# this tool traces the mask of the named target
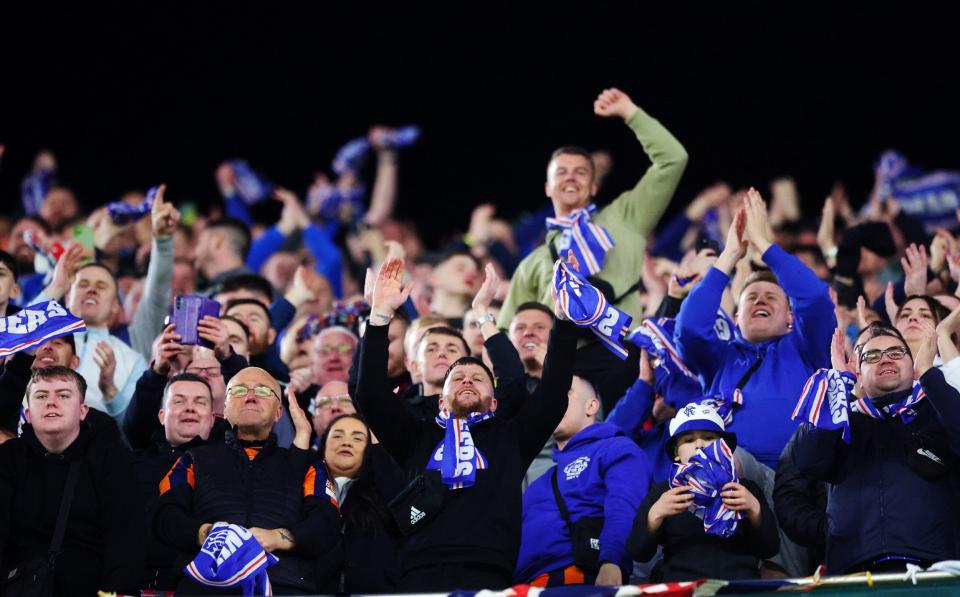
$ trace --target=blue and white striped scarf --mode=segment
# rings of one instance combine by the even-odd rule
[[[558,254],[564,261],[568,261],[570,252],[574,255],[577,272],[584,276],[592,276],[602,271],[606,255],[614,246],[614,241],[606,229],[599,225],[592,222],[593,215],[597,212],[596,204],[590,204],[587,208],[575,210],[567,217],[549,217],[545,219],[548,230],[558,229],[563,231],[560,237],[560,244]]]
[[[240,586],[244,595],[272,595],[272,588],[266,569],[280,561],[277,557],[265,551],[250,531],[238,525],[219,522],[214,524],[196,557],[184,568],[185,572],[198,582],[206,586],[221,588],[231,588]]]
[[[561,260],[557,260],[554,266],[554,287],[560,308],[566,318],[578,326],[590,329],[610,351],[622,359],[627,359],[628,353],[621,342],[626,336],[628,328],[632,321],[632,317],[609,303],[602,293],[590,284],[568,264]]]
[[[919,382],[914,380],[912,391],[899,400],[885,406],[877,407],[869,396],[859,398],[852,393],[858,378],[851,372],[821,368],[808,378],[791,418],[795,420],[800,419],[808,422],[817,428],[829,430],[841,429],[844,442],[850,444],[850,432],[849,413],[854,412],[876,419],[887,419],[899,417],[902,423],[907,424],[913,421],[917,413],[913,406],[925,398],[925,394]]]
[[[471,432],[471,426],[494,417],[494,413],[489,413],[474,413],[464,417],[453,418],[454,424],[450,424],[451,417],[444,412],[437,416],[436,421],[439,426],[445,429],[444,439],[437,445],[426,466],[426,470],[440,470],[441,480],[453,491],[473,486],[476,481],[476,471],[488,468],[488,463],[474,443]]]

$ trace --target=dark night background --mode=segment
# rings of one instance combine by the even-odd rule
[[[123,191],[167,181],[173,200],[217,201],[212,170],[222,158],[242,156],[275,181],[303,194],[314,170],[327,169],[336,148],[374,123],[422,125],[422,142],[402,155],[398,214],[415,220],[431,245],[454,225],[465,230],[471,207],[492,200],[507,217],[543,205],[544,165],[552,148],[569,143],[611,150],[616,163],[604,199],[634,183],[647,165],[639,145],[622,124],[593,116],[592,100],[603,87],[616,85],[667,126],[687,148],[692,159],[671,210],[676,210],[701,188],[718,179],[765,188],[772,177],[788,172],[796,178],[808,213],[815,215],[834,179],[846,182],[856,206],[872,185],[872,162],[890,146],[925,168],[960,168],[960,123],[956,117],[957,41],[956,16],[932,4],[875,5],[676,3],[675,7],[644,2],[444,5],[369,4],[183,3],[50,4],[33,2],[3,8],[0,142],[8,146],[0,170],[2,205],[19,204],[19,182],[38,148],[52,148],[60,162],[60,178],[89,208],[118,197]]]

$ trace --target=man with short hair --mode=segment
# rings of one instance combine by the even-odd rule
[[[739,437],[739,444],[770,469],[775,470],[780,454],[796,427],[790,416],[807,378],[818,368],[828,366],[830,338],[837,321],[827,286],[808,268],[773,242],[766,206],[759,193],[750,188],[745,207],[739,210],[729,230],[725,247],[700,283],[692,289],[682,305],[676,321],[675,342],[683,363],[699,376],[706,397],[717,400],[724,417],[733,418],[727,427]],[[719,335],[715,328],[723,292],[738,261],[745,256],[748,241],[772,271],[752,274],[740,292],[736,315],[738,334]]]
[[[289,380],[289,371],[280,359],[275,347],[277,332],[273,325],[271,312],[267,305],[256,299],[235,299],[228,302],[223,309],[222,314],[235,317],[246,324],[250,332],[248,344],[251,365],[263,368],[282,381]]]
[[[559,323],[553,335],[540,391],[526,397],[518,412],[510,418],[499,418],[491,413],[495,408],[493,375],[479,359],[467,356],[454,360],[442,385],[443,416],[421,421],[399,402],[386,381],[388,323],[408,298],[411,287],[402,288],[403,259],[391,258],[381,268],[374,286],[371,314],[362,342],[357,402],[381,444],[401,465],[413,470],[423,470],[424,490],[443,505],[425,512],[413,506],[409,511],[410,531],[401,560],[404,572],[399,585],[403,591],[428,592],[483,588],[496,589],[511,585],[517,554],[520,523],[520,482],[528,465],[563,416],[572,373],[577,329],[567,321]],[[421,349],[430,337],[421,339]]]
[[[321,489],[318,496],[315,484],[307,482],[308,470],[315,454],[308,450],[310,426],[303,412],[291,401],[291,415],[297,427],[296,448],[280,448],[272,429],[283,413],[280,384],[262,368],[248,367],[233,377],[227,385],[226,417],[236,431],[228,433],[225,442],[192,448],[180,457],[160,484],[161,495],[153,518],[153,529],[160,541],[177,550],[196,553],[214,524],[219,521],[245,526],[266,552],[279,552],[279,562],[267,572],[276,594],[300,594],[316,592],[313,560],[338,539],[339,517],[337,511]],[[178,585],[178,593],[209,594],[212,590],[185,576]]]
[[[837,330],[834,342],[834,368],[857,374],[856,396],[849,391],[855,382],[831,384],[827,391],[844,390],[829,398],[831,420],[838,422],[837,411],[847,411],[849,429],[816,427],[807,422],[802,423],[793,443],[793,460],[800,472],[828,483],[826,560],[827,570],[831,575],[858,572],[904,572],[908,563],[926,567],[937,561],[956,559],[960,553],[960,517],[956,508],[960,495],[956,463],[960,453],[960,393],[946,382],[942,370],[933,366],[938,340],[951,345],[951,325],[938,327],[938,337],[931,333],[914,358],[900,331],[876,321],[860,333],[855,344],[855,368],[848,366],[842,347],[843,332]]]
[[[601,404],[591,383],[575,375],[568,396],[567,412],[553,433],[556,444],[553,468],[530,485],[523,497],[523,531],[516,575],[517,582],[543,587],[574,584],[620,585],[629,580],[632,564],[626,550],[626,543],[638,508],[644,497],[651,478],[651,470],[647,458],[633,442],[614,424],[596,422]],[[575,565],[571,533],[567,523],[576,524],[581,517],[602,518],[602,528],[599,532],[599,571],[585,570]],[[570,521],[565,521],[554,494],[554,483],[569,512]]]
[[[592,202],[598,190],[595,168],[590,153],[581,148],[569,146],[555,150],[548,164],[544,189],[553,204],[554,215],[544,243],[523,259],[514,273],[510,289],[498,318],[499,327],[507,329],[520,304],[536,300],[550,307],[554,264],[569,248],[573,248],[572,218],[585,219],[606,231],[613,244],[601,259],[597,254],[599,271],[591,277],[599,287],[606,286],[609,302],[629,314],[638,323],[643,314],[640,294],[636,290],[643,267],[646,238],[656,225],[672,197],[689,158],[684,148],[661,124],[637,106],[628,95],[617,89],[605,89],[594,102],[594,113],[603,117],[619,117],[628,125],[641,143],[652,164],[633,188],[623,193],[603,209],[597,211]],[[578,355],[577,370],[587,373],[600,392],[602,401],[610,401],[623,394],[636,378],[637,370],[631,359],[625,365],[598,341],[582,343]]]
[[[14,570],[37,559],[46,560],[64,493],[72,491],[67,486],[71,470],[78,466],[63,541],[53,567],[53,594],[95,594],[98,590],[134,595],[142,586],[144,543],[143,505],[131,476],[129,456],[116,443],[84,423],[89,408],[84,402],[86,381],[76,372],[66,367],[54,366],[35,370],[28,385],[28,408],[22,437],[5,442],[0,448],[0,572],[5,579],[12,579]],[[21,587],[26,590],[31,578],[23,578]]]
[[[223,281],[232,276],[240,274],[255,274],[245,264],[245,259],[250,247],[251,239],[248,227],[242,222],[233,218],[222,218],[207,223],[204,229],[199,233],[194,250],[194,265],[203,281],[201,295],[210,296],[218,290]]]
[[[517,306],[516,314],[510,322],[509,329],[509,336],[517,350],[523,363],[525,372],[529,377],[539,379],[542,374],[542,368],[547,342],[555,320],[553,313],[546,307],[538,302],[529,302]]]
[[[436,417],[440,407],[441,392],[449,368],[452,363],[469,354],[469,349],[466,342],[456,329],[445,327],[430,327],[425,330],[416,346],[414,357],[411,363],[411,377],[421,379],[420,383],[412,387],[401,396],[406,404],[416,416],[422,420],[431,420]]]
[[[224,418],[225,379],[230,378],[248,365],[247,361],[232,350],[224,321],[207,315],[198,324],[198,334],[201,339],[214,344],[213,350],[200,346],[181,345],[174,324],[169,324],[160,338],[150,367],[137,380],[134,395],[124,415],[121,427],[131,447],[138,449],[147,448],[153,444],[162,430],[162,421],[158,421],[157,414],[163,407],[166,389],[171,378],[182,373],[187,373],[198,376],[211,387],[211,408],[215,417],[212,436],[217,441],[221,441],[228,427]]]
[[[0,317],[12,314],[11,309],[16,309],[12,302],[20,293],[20,288],[17,279],[17,266],[15,258],[8,252],[0,250]]]
[[[457,328],[462,327],[462,320],[479,285],[480,263],[473,255],[465,251],[454,251],[444,255],[433,269],[430,280],[433,291],[430,306],[430,312],[443,317],[450,321],[452,327]]]
[[[164,389],[162,406],[155,414],[161,426],[150,445],[136,451],[134,455],[134,475],[146,506],[148,531],[147,554],[147,589],[174,591],[182,573],[183,568],[195,554],[173,550],[158,541],[149,526],[153,510],[159,497],[158,485],[174,463],[186,450],[203,444],[209,439],[215,420],[213,408],[213,393],[205,378],[191,373],[181,373],[170,378]]]

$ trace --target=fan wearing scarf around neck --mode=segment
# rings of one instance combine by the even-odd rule
[[[799,472],[828,484],[826,562],[829,574],[903,571],[909,563],[925,566],[960,554],[960,520],[955,509],[960,497],[958,465],[960,454],[960,393],[947,382],[941,369],[932,365],[939,349],[947,358],[958,355],[952,336],[957,328],[959,309],[935,326],[925,321],[924,339],[915,358],[902,334],[887,323],[875,322],[859,332],[850,361],[846,358],[843,332],[836,330],[832,346],[832,370],[818,370],[809,380],[793,414],[802,422],[795,436],[793,459]]]
[[[747,479],[739,479],[734,457],[737,441],[736,435],[725,430],[723,419],[710,400],[684,406],[669,423],[670,438],[665,447],[675,463],[667,481],[652,485],[637,514],[627,547],[634,560],[644,562],[654,557],[658,546],[663,546],[663,560],[654,570],[651,581],[666,582],[712,578],[736,579],[759,578],[759,562],[775,555],[779,549],[779,537],[774,516],[759,486]]]
[[[563,417],[572,380],[578,331],[571,322],[558,320],[549,341],[540,387],[521,396],[499,394],[505,401],[519,400],[509,409],[510,415],[499,416],[494,376],[481,360],[466,356],[452,363],[441,388],[441,414],[434,420],[417,419],[393,393],[386,376],[388,353],[387,329],[394,312],[404,303],[413,285],[403,285],[404,264],[401,258],[390,258],[382,265],[374,285],[371,315],[361,343],[358,382],[356,396],[358,406],[384,449],[405,469],[424,472],[390,504],[391,514],[407,537],[400,559],[403,565],[399,590],[406,592],[436,592],[462,588],[503,588],[511,585],[519,547],[521,520],[521,484],[524,474]],[[516,363],[493,363],[497,370],[510,366],[523,371],[515,352]]]
[[[513,274],[513,281],[498,317],[498,328],[507,329],[520,305],[531,301],[551,305],[551,288],[554,284],[553,265],[559,258],[568,262],[572,255],[578,264],[576,273],[605,294],[607,302],[638,322],[642,319],[643,306],[638,288],[644,261],[647,238],[656,226],[675,191],[687,163],[688,155],[681,143],[657,120],[640,108],[626,92],[609,87],[599,93],[593,105],[593,113],[599,117],[622,121],[635,136],[651,163],[638,181],[604,207],[593,204],[599,188],[598,169],[590,152],[578,146],[562,146],[552,153],[545,169],[544,193],[552,205],[553,217],[546,218],[546,239],[522,260]],[[635,357],[623,362],[589,334],[583,334],[576,368],[598,388],[606,413],[612,409],[614,399],[622,395],[637,377],[638,367]]]

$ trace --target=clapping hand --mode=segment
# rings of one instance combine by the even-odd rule
[[[380,268],[373,288],[370,323],[374,325],[384,325],[388,324],[396,310],[404,304],[412,291],[413,285],[412,281],[403,286],[404,262],[403,258],[391,257]]]

